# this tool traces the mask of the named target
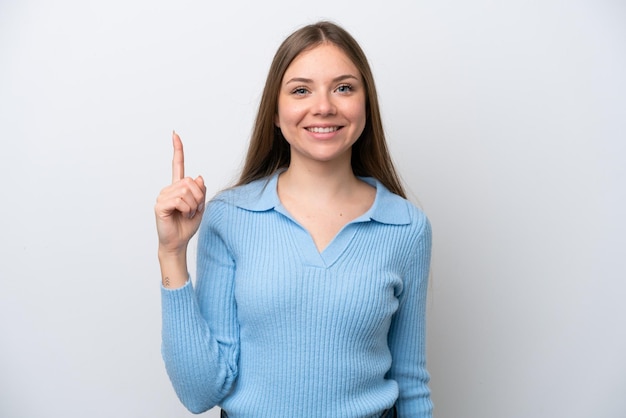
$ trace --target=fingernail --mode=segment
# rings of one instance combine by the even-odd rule
[[[200,203],[198,207],[198,211],[201,212],[203,211],[204,207],[204,203]]]

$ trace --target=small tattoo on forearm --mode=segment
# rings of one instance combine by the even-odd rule
[[[164,280],[164,286],[166,287],[170,287],[170,281],[169,277],[165,277]]]

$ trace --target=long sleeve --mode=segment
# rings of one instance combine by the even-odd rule
[[[431,252],[431,228],[427,218],[423,217],[415,242],[413,254],[407,254],[409,261],[408,269],[403,279],[403,289],[399,296],[399,307],[393,318],[389,333],[389,344],[393,360],[388,377],[398,382],[399,388],[399,397],[397,403],[399,416],[403,418],[430,418],[432,414],[432,404],[428,385],[429,375],[426,369],[425,324],[425,313],[426,299]]]
[[[197,413],[203,412],[217,405],[230,391],[237,376],[238,338],[238,331],[233,291],[234,261],[218,227],[223,214],[222,205],[212,202],[207,208],[199,233],[198,250],[197,279],[195,292],[190,280],[184,287],[174,290],[162,289],[162,353],[168,374],[175,390],[182,403],[192,412]]]

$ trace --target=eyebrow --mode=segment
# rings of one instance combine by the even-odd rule
[[[311,79],[300,77],[294,77],[284,83],[286,84],[295,83],[293,82],[302,83],[313,83],[313,80]],[[335,77],[332,81],[334,82],[334,83],[346,80],[347,79],[353,79],[358,81],[359,79],[355,76],[351,74],[346,74]]]

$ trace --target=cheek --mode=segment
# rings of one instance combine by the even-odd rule
[[[275,122],[277,126],[283,129],[287,129],[294,128],[302,119],[305,113],[297,106],[292,105],[290,106],[281,106],[279,104],[277,113],[275,117]]]
[[[358,96],[360,97],[355,97],[350,101],[345,104],[347,105],[344,109],[344,114],[354,121],[360,121],[364,123],[367,117],[366,105],[366,101],[362,94]]]
[[[360,104],[353,107],[350,111],[350,118],[355,121],[355,123],[359,126],[361,131],[365,127],[367,116],[365,105]]]

